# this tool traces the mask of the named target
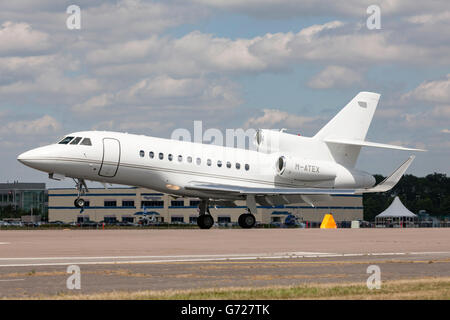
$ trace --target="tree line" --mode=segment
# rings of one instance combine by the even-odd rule
[[[423,177],[418,177],[408,174],[404,175],[397,185],[389,191],[384,193],[367,193],[363,195],[364,216],[364,220],[369,221],[374,221],[376,215],[385,210],[392,202],[397,195],[404,205],[413,213],[418,214],[419,210],[425,210],[429,215],[437,217],[450,216],[450,179],[444,174],[438,173],[434,173]],[[377,183],[381,182],[385,177],[378,175],[374,175]]]

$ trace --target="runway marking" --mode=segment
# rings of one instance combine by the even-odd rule
[[[66,257],[29,257],[7,258],[0,258],[0,261],[17,260],[62,260],[79,259],[83,260],[92,259],[136,259],[159,258],[203,258],[230,257],[239,257],[258,256],[262,257],[265,256],[270,257],[282,255],[285,256],[295,256],[320,255],[320,256],[327,255],[333,255],[333,253],[306,252],[305,252],[282,252],[278,253],[257,253],[235,254],[222,254],[200,255],[171,255],[157,256],[153,255],[145,256],[104,256]]]
[[[8,282],[19,281],[23,281],[26,279],[1,279],[0,282]]]
[[[292,252],[293,253],[270,254],[248,254],[212,255],[190,255],[168,256],[129,256],[107,257],[48,257],[12,258],[0,258],[0,261],[43,261],[48,260],[48,262],[34,263],[21,263],[1,264],[0,267],[18,267],[41,266],[62,266],[74,264],[81,265],[107,265],[130,264],[176,263],[201,262],[228,261],[248,260],[283,259],[314,258],[347,257],[394,256],[418,255],[437,254],[450,254],[450,252],[418,252],[380,253],[328,254],[327,253],[321,254],[316,253],[299,255],[298,253]],[[85,260],[103,260],[108,258],[112,261],[82,261]],[[148,259],[146,260],[120,260],[122,259]],[[59,261],[61,260],[71,260],[69,261]],[[148,260],[150,257],[155,259]]]
[[[5,245],[10,244],[10,242],[0,242],[0,245]]]

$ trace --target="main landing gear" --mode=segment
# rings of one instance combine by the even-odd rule
[[[202,229],[210,229],[214,224],[214,220],[210,213],[208,205],[208,200],[202,200],[199,205],[199,216],[197,219],[197,223],[201,230]]]
[[[248,212],[240,215],[238,219],[238,222],[239,226],[245,229],[249,229],[253,227],[254,226],[256,222],[256,218],[255,217],[252,213],[256,213],[256,204],[255,197],[252,195],[247,195],[246,201],[247,209]]]
[[[256,203],[254,195],[248,195],[246,203],[248,208],[246,213],[240,215],[238,219],[238,223],[241,228],[248,229],[252,228],[256,223],[256,219],[253,213],[256,213]],[[210,213],[208,205],[209,200],[201,200],[199,207],[199,216],[197,220],[197,223],[200,229],[210,229],[214,224],[214,220]]]
[[[80,197],[84,195],[85,195],[86,192],[90,192],[89,191],[85,182],[84,179],[74,179],[74,180],[76,184],[77,193],[78,193],[77,197],[74,201],[74,206],[77,208],[83,208],[85,204],[85,200]]]
[[[238,219],[238,223],[241,228],[248,229],[252,228],[255,224],[256,223],[256,219],[254,215],[249,212],[248,213],[242,214],[240,215]]]

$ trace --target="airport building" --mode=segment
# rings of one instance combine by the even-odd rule
[[[59,188],[48,190],[49,202],[49,221],[78,222],[86,221],[123,222],[137,222],[144,216],[154,216],[156,221],[170,223],[190,223],[195,224],[198,216],[197,207],[199,203],[199,198],[175,198],[169,195],[151,190],[140,188],[90,188],[90,192],[83,196],[86,202],[84,209],[74,207],[74,201],[77,196],[76,189]],[[332,213],[334,218],[338,222],[342,221],[363,220],[363,214],[362,195],[335,195],[329,203],[323,202],[314,208],[305,204],[272,207],[258,206],[256,217],[256,221],[264,224],[275,223],[283,223],[289,214],[295,215],[299,221],[320,222],[326,213]],[[237,223],[239,215],[246,211],[245,201],[236,201],[236,207],[217,206],[210,209],[212,215],[217,223]]]
[[[6,207],[10,206],[15,209],[20,209],[29,213],[33,208],[35,214],[39,214],[46,215],[47,207],[47,192],[45,183],[21,183],[16,181],[12,183],[0,183],[0,207]]]

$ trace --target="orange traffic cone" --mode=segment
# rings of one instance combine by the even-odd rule
[[[332,215],[333,214],[326,214],[323,219],[322,224],[321,222],[320,228],[325,229],[337,228],[335,221]]]

